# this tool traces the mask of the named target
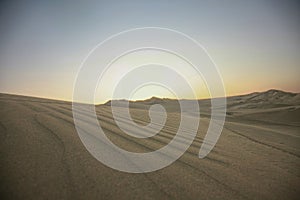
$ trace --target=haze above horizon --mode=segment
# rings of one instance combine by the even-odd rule
[[[83,59],[93,47],[113,34],[129,29],[140,27],[164,27],[180,31],[189,35],[194,38],[205,47],[218,66],[224,81],[227,96],[250,93],[257,91],[265,91],[272,88],[299,93],[300,91],[299,67],[300,59],[298,55],[300,51],[300,31],[299,26],[300,16],[299,12],[300,4],[295,1],[260,1],[256,0],[247,2],[228,1],[224,2],[216,1],[199,2],[165,1],[156,2],[142,1],[119,1],[113,2],[107,1],[91,2],[87,3],[82,1],[70,3],[57,1],[43,2],[36,1],[20,2],[9,1],[0,3],[1,16],[0,21],[1,28],[0,67],[0,92],[65,100],[71,101],[76,74]],[[151,86],[136,93],[132,99],[146,99],[153,96],[174,98],[171,92]],[[207,98],[209,94],[206,89],[199,85],[202,93],[197,95],[198,98]],[[106,102],[111,97],[107,96],[99,101]],[[179,98],[189,98],[189,96],[183,96]]]

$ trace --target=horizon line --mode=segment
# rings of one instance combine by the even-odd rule
[[[175,98],[161,97],[153,96],[149,98],[132,100],[128,99],[110,99],[106,101],[103,103],[97,103],[93,105],[103,105],[109,102],[114,101],[126,101],[133,102],[144,101],[149,100],[154,98],[158,99],[173,100],[205,100],[214,99],[212,98],[203,98],[195,99],[181,98],[177,99]],[[25,97],[42,99],[47,100],[57,101],[61,101],[71,103],[79,103],[88,104],[90,103],[82,102],[74,102],[73,100],[69,100],[57,98],[40,96],[30,95],[23,94],[13,93],[0,92],[1,95],[11,95]],[[214,97],[217,98],[227,98],[231,97],[248,95],[256,93],[265,93],[271,91],[276,91],[288,93],[293,94],[300,94],[300,92],[294,92],[288,91],[272,88],[262,91],[257,91],[245,93],[236,94],[222,97]]]

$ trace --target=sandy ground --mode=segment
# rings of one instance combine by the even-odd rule
[[[0,199],[7,199],[297,199],[300,195],[300,110],[299,95],[272,91],[261,94],[256,93],[248,95],[228,98],[228,114],[222,134],[217,144],[209,156],[201,160],[197,156],[209,122],[209,104],[207,100],[200,101],[202,116],[198,135],[189,149],[181,158],[169,166],[154,172],[142,174],[133,174],[116,171],[104,165],[95,159],[85,148],[80,140],[75,128],[72,116],[71,103],[67,102],[4,94],[0,94],[0,156],[1,160],[0,171]],[[130,151],[139,152],[145,152],[157,149],[168,143],[178,127],[179,115],[176,101],[156,99],[133,103],[131,113],[137,123],[146,124],[149,120],[147,107],[155,103],[162,103],[168,111],[168,118],[165,126],[161,133],[150,139],[137,139],[124,134],[116,125],[112,118],[109,104],[97,106],[98,116],[107,136],[117,145]],[[118,109],[123,110],[122,105]]]

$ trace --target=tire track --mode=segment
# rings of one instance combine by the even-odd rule
[[[177,132],[177,129],[168,125],[164,125],[164,127],[162,133],[164,134],[160,134],[159,137],[161,137],[165,138],[169,140],[173,138],[175,136],[173,131]],[[100,121],[108,123],[116,127],[118,126],[116,125],[113,117],[111,116],[109,111],[105,111],[102,113],[106,114],[107,112],[108,116],[103,114],[98,117],[97,117]],[[195,148],[200,148],[201,144],[203,141],[204,140],[196,137],[198,136],[196,136],[193,141],[196,142],[198,144],[194,143],[190,145]],[[53,109],[60,113],[68,116],[70,117],[72,117],[67,114],[56,109]],[[180,136],[177,138],[182,139],[183,139],[183,143],[185,139],[190,139],[184,136]],[[79,111],[77,111],[83,115],[88,116],[87,114]],[[89,123],[90,122],[82,119],[81,120],[87,123]],[[145,122],[146,121],[140,120],[138,121],[143,122]],[[190,130],[185,130],[183,131],[187,132]],[[128,120],[129,119],[123,118],[124,120]],[[153,139],[153,137],[149,138],[147,139]],[[166,145],[168,143],[162,143]],[[131,137],[133,136],[129,136],[127,137]],[[168,130],[169,129],[171,130]]]
[[[62,149],[61,158],[61,162],[66,173],[65,174],[67,179],[68,185],[72,186],[71,187],[71,191],[70,194],[72,199],[76,199],[76,188],[73,181],[70,170],[70,168],[66,160],[65,159],[65,155],[66,149],[63,141],[53,130],[42,123],[38,118],[38,114],[35,114],[33,117],[34,122],[41,128],[45,130],[45,132],[48,132],[50,136],[51,137],[52,137],[61,148]]]
[[[197,174],[206,176],[207,177],[225,189],[231,191],[232,193],[237,195],[245,199],[249,199],[247,197],[242,194],[238,191],[232,188],[216,178],[205,171],[198,168],[194,166],[187,161],[184,160],[180,158],[174,163],[178,163],[180,164],[184,167],[188,167],[197,173]],[[57,141],[62,145],[63,149],[62,161],[66,167],[68,174],[68,178],[70,183],[73,184],[71,180],[71,177],[68,166],[64,159],[65,149],[64,143],[63,142],[55,132],[50,129],[38,120],[36,114],[35,117],[35,121],[46,130],[51,133],[52,133],[53,136],[57,138]],[[139,143],[138,142],[128,138],[123,135],[114,133],[109,130],[105,129],[107,131],[127,141],[135,144],[143,148],[145,148],[151,151],[156,150],[143,144]],[[73,121],[70,121],[66,119],[53,114],[47,111],[47,113],[43,113],[55,119],[59,119],[65,122],[71,126],[74,129],[74,125]],[[67,113],[61,111],[61,110],[54,108],[51,105],[51,108],[47,107],[46,108],[61,114],[68,117],[72,119],[72,116]],[[160,191],[163,190],[165,194],[169,194],[161,188],[156,181],[155,181],[148,176],[144,175],[148,180],[154,183],[156,188],[157,187]],[[191,152],[187,151],[185,152],[192,155],[196,155]],[[191,171],[187,170],[188,173],[192,173]],[[156,140],[158,142],[162,143],[162,141]],[[171,195],[166,195],[168,196],[172,199]],[[33,110],[34,109],[30,108],[27,104],[27,108],[28,107]],[[35,110],[33,111],[38,112],[40,111]],[[206,159],[212,159],[207,157],[206,157]],[[41,105],[44,107],[47,105]],[[74,185],[72,188],[73,188],[74,191]]]
[[[206,176],[217,183],[217,184],[221,185],[228,190],[233,192],[233,193],[238,195],[244,198],[244,199],[248,199],[248,198],[239,192],[235,190],[229,186],[224,183],[220,181],[216,178],[209,174],[203,170],[201,170],[198,168],[192,165],[186,161],[181,158],[180,158],[173,163],[179,163],[185,167],[187,166],[192,169],[199,174],[202,175],[204,174]],[[156,150],[152,148],[137,142],[133,140],[131,140],[125,137],[118,134],[116,135],[123,138],[125,138],[124,139],[133,143],[149,150],[150,151],[154,151]],[[89,135],[95,138],[95,140],[98,140],[99,142],[99,139],[92,135]],[[88,134],[90,134],[89,133],[82,129],[80,129],[84,132]],[[107,131],[112,133],[112,131],[105,129]],[[130,162],[133,164],[134,164],[132,161]],[[191,172],[187,170],[190,174]],[[169,156],[167,155],[165,154],[165,156]],[[208,158],[207,156],[205,159]],[[187,153],[187,152],[188,151],[184,152]]]
[[[62,140],[61,140],[56,133],[49,128],[45,126],[40,122],[39,122],[37,118],[35,116],[35,121],[41,126],[42,126],[46,129],[53,134],[63,147],[63,150],[62,161],[66,167],[68,174],[68,179],[71,181],[69,181],[73,186],[72,188],[74,188],[74,185],[72,182],[69,167],[68,165],[63,158],[65,153],[65,147]],[[145,174],[144,173],[145,178],[149,180],[154,186],[166,196],[170,199],[174,199],[174,197],[173,197],[160,187],[159,186],[155,181],[151,179]],[[60,119],[67,123],[72,127],[74,127],[74,126],[73,122],[69,121],[65,119],[51,114],[52,113],[48,113],[46,114],[55,119]],[[59,113],[64,114],[66,113],[59,112]],[[99,140],[98,138],[95,139]],[[134,164],[133,161],[132,164]],[[71,190],[74,191],[74,190],[75,189]]]
[[[101,116],[98,117],[98,120],[104,121],[109,123],[115,126],[116,126],[113,116],[112,117],[110,111],[102,110],[103,114],[100,114],[98,110],[98,112],[96,111],[97,114]],[[169,133],[168,135],[172,136],[167,139],[170,139],[174,137],[174,132],[178,130],[178,128],[175,128],[171,126],[165,124],[164,127],[164,129],[167,129],[162,131],[165,133]],[[195,137],[194,141],[196,141],[200,143],[204,140],[203,139],[197,138]],[[87,114],[79,111],[76,111],[79,113],[83,115],[87,116],[89,115],[85,115]],[[139,119],[138,122],[142,122],[140,123],[146,122],[146,121]],[[72,110],[68,110],[67,108],[61,108],[63,109],[69,111],[67,112],[72,112]],[[123,118],[122,119],[126,120],[124,121],[121,121],[126,123],[127,122],[124,122],[129,119]],[[187,137],[181,136],[180,138],[188,139],[187,138]],[[185,132],[191,131],[187,129]],[[113,121],[112,123],[108,121],[109,120]],[[68,115],[66,114],[61,112],[59,113]],[[102,115],[104,114],[109,114],[107,115]],[[167,134],[165,134],[163,135],[165,136]],[[85,122],[89,123],[86,121],[85,121]],[[57,108],[56,110],[58,111]],[[71,117],[70,115],[69,117]]]
[[[1,143],[2,142],[7,138],[7,128],[0,120],[0,129],[1,131],[0,132],[3,136]]]
[[[168,142],[165,142],[161,140],[161,138],[165,138],[168,140],[174,138],[174,134],[170,131],[163,131],[164,134],[160,134],[158,138],[151,137],[148,141],[156,142],[164,146],[168,144]],[[192,147],[190,148],[197,149],[197,153],[193,153],[193,152],[187,150],[185,153],[198,157],[198,150],[201,146],[203,139],[197,138],[197,136],[193,139],[193,143],[189,146]],[[135,138],[124,133],[119,133],[117,134],[105,128],[106,132],[112,132],[110,133],[112,134],[122,138],[123,140],[132,142],[133,140],[135,144],[140,144],[140,143],[133,139]],[[107,123],[115,127],[117,127],[117,126],[114,121],[113,117],[102,115],[103,118],[97,117],[98,119],[99,120]],[[221,160],[215,159],[210,157],[206,157],[206,159],[224,166],[228,166],[228,163]],[[70,116],[70,114],[64,112],[56,108],[51,109],[53,110],[72,119],[73,116]],[[59,118],[69,124],[73,127],[75,126],[73,122],[60,117]],[[58,117],[53,115],[49,113],[48,114],[55,118],[57,118]],[[91,123],[89,121],[81,119],[83,121],[87,123]],[[149,150],[154,151],[158,149],[156,149],[152,148]],[[82,115],[89,116],[84,113],[81,112]],[[109,111],[105,111],[104,113],[108,113],[109,115]],[[186,138],[184,137],[179,137],[184,139]],[[67,111],[71,112],[71,110],[67,110]],[[173,127],[167,126],[168,129],[168,127],[172,128]],[[100,128],[104,129],[103,127]],[[216,151],[213,152],[216,153]],[[63,109],[66,110],[65,108]]]
[[[238,135],[247,139],[255,143],[271,148],[288,154],[294,156],[298,158],[300,158],[300,156],[294,153],[280,148],[263,142],[257,140],[243,134],[239,132],[225,126],[224,125],[224,129],[226,129],[234,134]]]
[[[185,161],[183,161],[180,159],[179,159],[175,162],[178,162],[191,168],[201,174],[203,174],[214,181],[219,184],[238,195],[243,197],[243,198],[247,199],[247,198],[229,186],[210,175],[206,172],[197,168]],[[125,134],[117,134],[108,129],[103,128],[105,131],[110,132],[110,133],[122,138],[124,140],[135,144],[150,151],[155,151],[156,149],[149,147],[125,136]],[[57,116],[53,116],[51,117],[59,118],[64,121],[66,122],[73,127],[74,127],[74,123],[63,118]],[[223,161],[218,160],[207,157],[205,159],[218,162],[224,165],[228,165],[228,163],[224,163]],[[52,109],[59,113],[67,116],[69,117],[71,116],[57,109]],[[198,158],[198,154],[193,153],[189,151],[184,152],[187,153]],[[162,144],[166,144],[159,140],[154,140]],[[82,130],[81,128],[81,130],[85,132],[85,130]],[[100,139],[96,138],[94,138],[98,140]],[[111,124],[114,125],[115,127],[115,124]]]

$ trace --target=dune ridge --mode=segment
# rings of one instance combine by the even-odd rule
[[[227,98],[227,118],[221,137],[212,152],[205,159],[199,159],[198,154],[210,120],[210,104],[209,99],[199,100],[201,112],[200,127],[196,138],[185,154],[178,160],[166,168],[146,174],[132,174],[120,172],[110,168],[97,161],[85,148],[79,138],[74,125],[72,111],[72,103],[68,102],[7,94],[0,94],[1,119],[0,124],[0,155],[1,159],[0,172],[0,199],[142,199],[298,199],[300,192],[300,132],[299,109],[300,105],[299,94],[285,92],[277,90],[270,90],[264,92],[235,96]],[[139,124],[146,125],[149,121],[148,110],[150,106],[159,103],[166,108],[168,116],[165,126],[159,134],[148,139],[138,139],[127,135],[118,128],[111,113],[110,102],[96,106],[96,110],[99,121],[109,139],[120,147],[132,152],[147,152],[155,150],[167,144],[175,135],[180,117],[178,100],[153,97],[147,100],[130,102],[130,112],[134,121]],[[122,101],[117,100],[117,110],[123,111]],[[189,114],[194,115],[192,109]],[[125,124],[127,119],[123,119]]]

